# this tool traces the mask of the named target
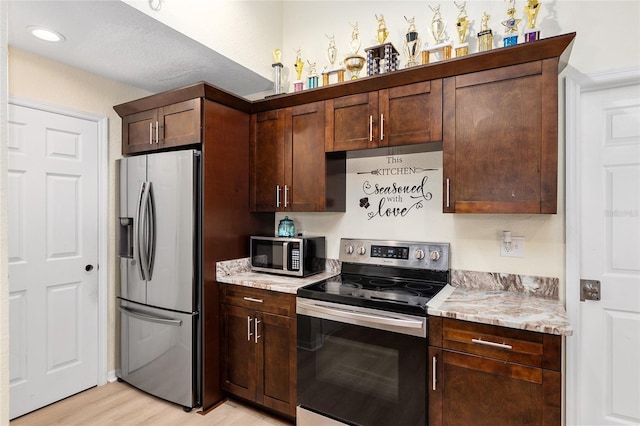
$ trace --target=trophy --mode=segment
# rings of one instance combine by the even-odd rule
[[[419,35],[416,29],[415,24],[415,16],[408,20],[405,15],[405,19],[409,25],[409,27],[405,35],[404,49],[406,54],[408,58],[408,61],[405,67],[410,67],[418,65],[416,58],[418,53],[419,48],[421,43],[420,42]]]
[[[360,71],[363,67],[365,63],[365,58],[359,55],[358,54],[361,44],[359,37],[358,24],[356,21],[355,25],[352,25],[352,39],[349,44],[351,51],[351,55],[347,56],[344,60],[345,67],[351,74],[351,79],[353,80],[357,79]]]
[[[376,34],[376,39],[381,44],[364,49],[366,53],[367,75],[375,75],[389,72],[396,71],[398,66],[398,53],[391,43],[385,41],[389,33],[388,29],[386,27],[383,14],[379,16],[376,14],[375,16],[378,26]]]
[[[536,0],[528,0],[527,5],[525,8],[525,12],[528,20],[528,30],[524,33],[525,42],[536,41],[540,39],[540,30],[536,27],[536,23],[541,4]]]
[[[430,6],[429,7],[434,13],[431,24],[431,32],[436,45],[425,49],[422,53],[422,63],[426,64],[430,62],[430,56],[431,52],[437,51],[441,50],[441,55],[442,59],[451,59],[451,44],[448,40],[448,36],[446,34],[446,22],[443,21],[440,12],[440,5],[438,5],[434,8]]]
[[[515,7],[515,0],[504,0],[506,1],[510,1],[510,5],[507,11],[507,19],[501,23],[505,28],[505,36],[503,39],[503,45],[504,47],[516,45],[518,37],[518,29],[517,27],[521,20],[516,18],[515,17],[516,10]]]
[[[387,28],[385,24],[384,17],[382,14],[378,18],[377,14],[375,15],[378,25],[376,37],[376,38],[379,44],[384,44],[385,41],[389,33]]]
[[[276,48],[273,52],[273,57],[274,63],[271,65],[274,69],[274,86],[273,90],[275,96],[282,93],[281,72],[283,65],[281,62],[281,50]]]
[[[327,49],[327,58],[330,64],[330,69],[327,70],[326,67],[322,73],[323,77],[323,86],[329,85],[329,79],[332,74],[337,74],[338,82],[344,82],[344,68],[340,67],[335,68],[335,63],[338,54],[338,50],[336,46],[334,33],[330,36],[325,34],[329,41],[329,45]]]
[[[307,62],[308,63],[310,67],[308,79],[308,87],[309,89],[318,87],[318,77],[316,69],[316,63],[311,63],[308,59]]]
[[[460,5],[454,1],[455,6],[458,8],[459,12],[457,18],[456,24],[456,28],[458,35],[458,42],[455,48],[455,56],[459,57],[467,55],[469,52],[469,45],[466,39],[467,39],[468,29],[470,22],[468,19],[466,9],[466,0]]]
[[[300,49],[296,49],[296,59],[294,65],[297,75],[297,79],[294,83],[294,92],[303,91],[302,71],[303,72],[304,63],[301,58],[301,54]]]
[[[492,31],[489,27],[488,24],[490,17],[486,12],[483,12],[481,23],[481,32],[477,33],[478,41],[478,51],[480,52],[487,51],[492,49],[493,42],[493,38]]]

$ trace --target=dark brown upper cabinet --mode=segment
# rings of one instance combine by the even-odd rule
[[[345,154],[325,155],[324,145],[325,133],[325,115],[324,102],[316,102],[297,106],[253,114],[251,124],[251,199],[250,203],[252,211],[306,211],[311,212],[334,211],[345,211],[345,176],[346,158]]]
[[[438,79],[433,81],[427,81],[389,88],[378,91],[350,95],[326,101],[326,121],[325,146],[327,152],[355,150],[361,149],[414,144],[438,141],[442,140],[442,81]]]

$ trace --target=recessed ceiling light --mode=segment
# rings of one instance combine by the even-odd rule
[[[31,32],[32,35],[42,40],[53,42],[63,42],[66,40],[63,35],[55,31],[42,27],[34,26],[30,26],[26,29]]]

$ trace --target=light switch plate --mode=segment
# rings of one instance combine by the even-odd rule
[[[503,240],[501,242],[500,249],[500,253],[502,257],[515,257],[524,258],[524,253],[525,237],[512,237],[511,247],[508,251]]]

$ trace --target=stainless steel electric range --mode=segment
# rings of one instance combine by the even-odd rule
[[[297,331],[298,393],[297,424],[325,424],[386,425],[390,424],[425,425],[427,417],[427,347],[428,321],[426,305],[450,280],[449,244],[441,243],[348,239],[342,238],[339,260],[343,263],[341,275],[299,289],[297,295]]]

